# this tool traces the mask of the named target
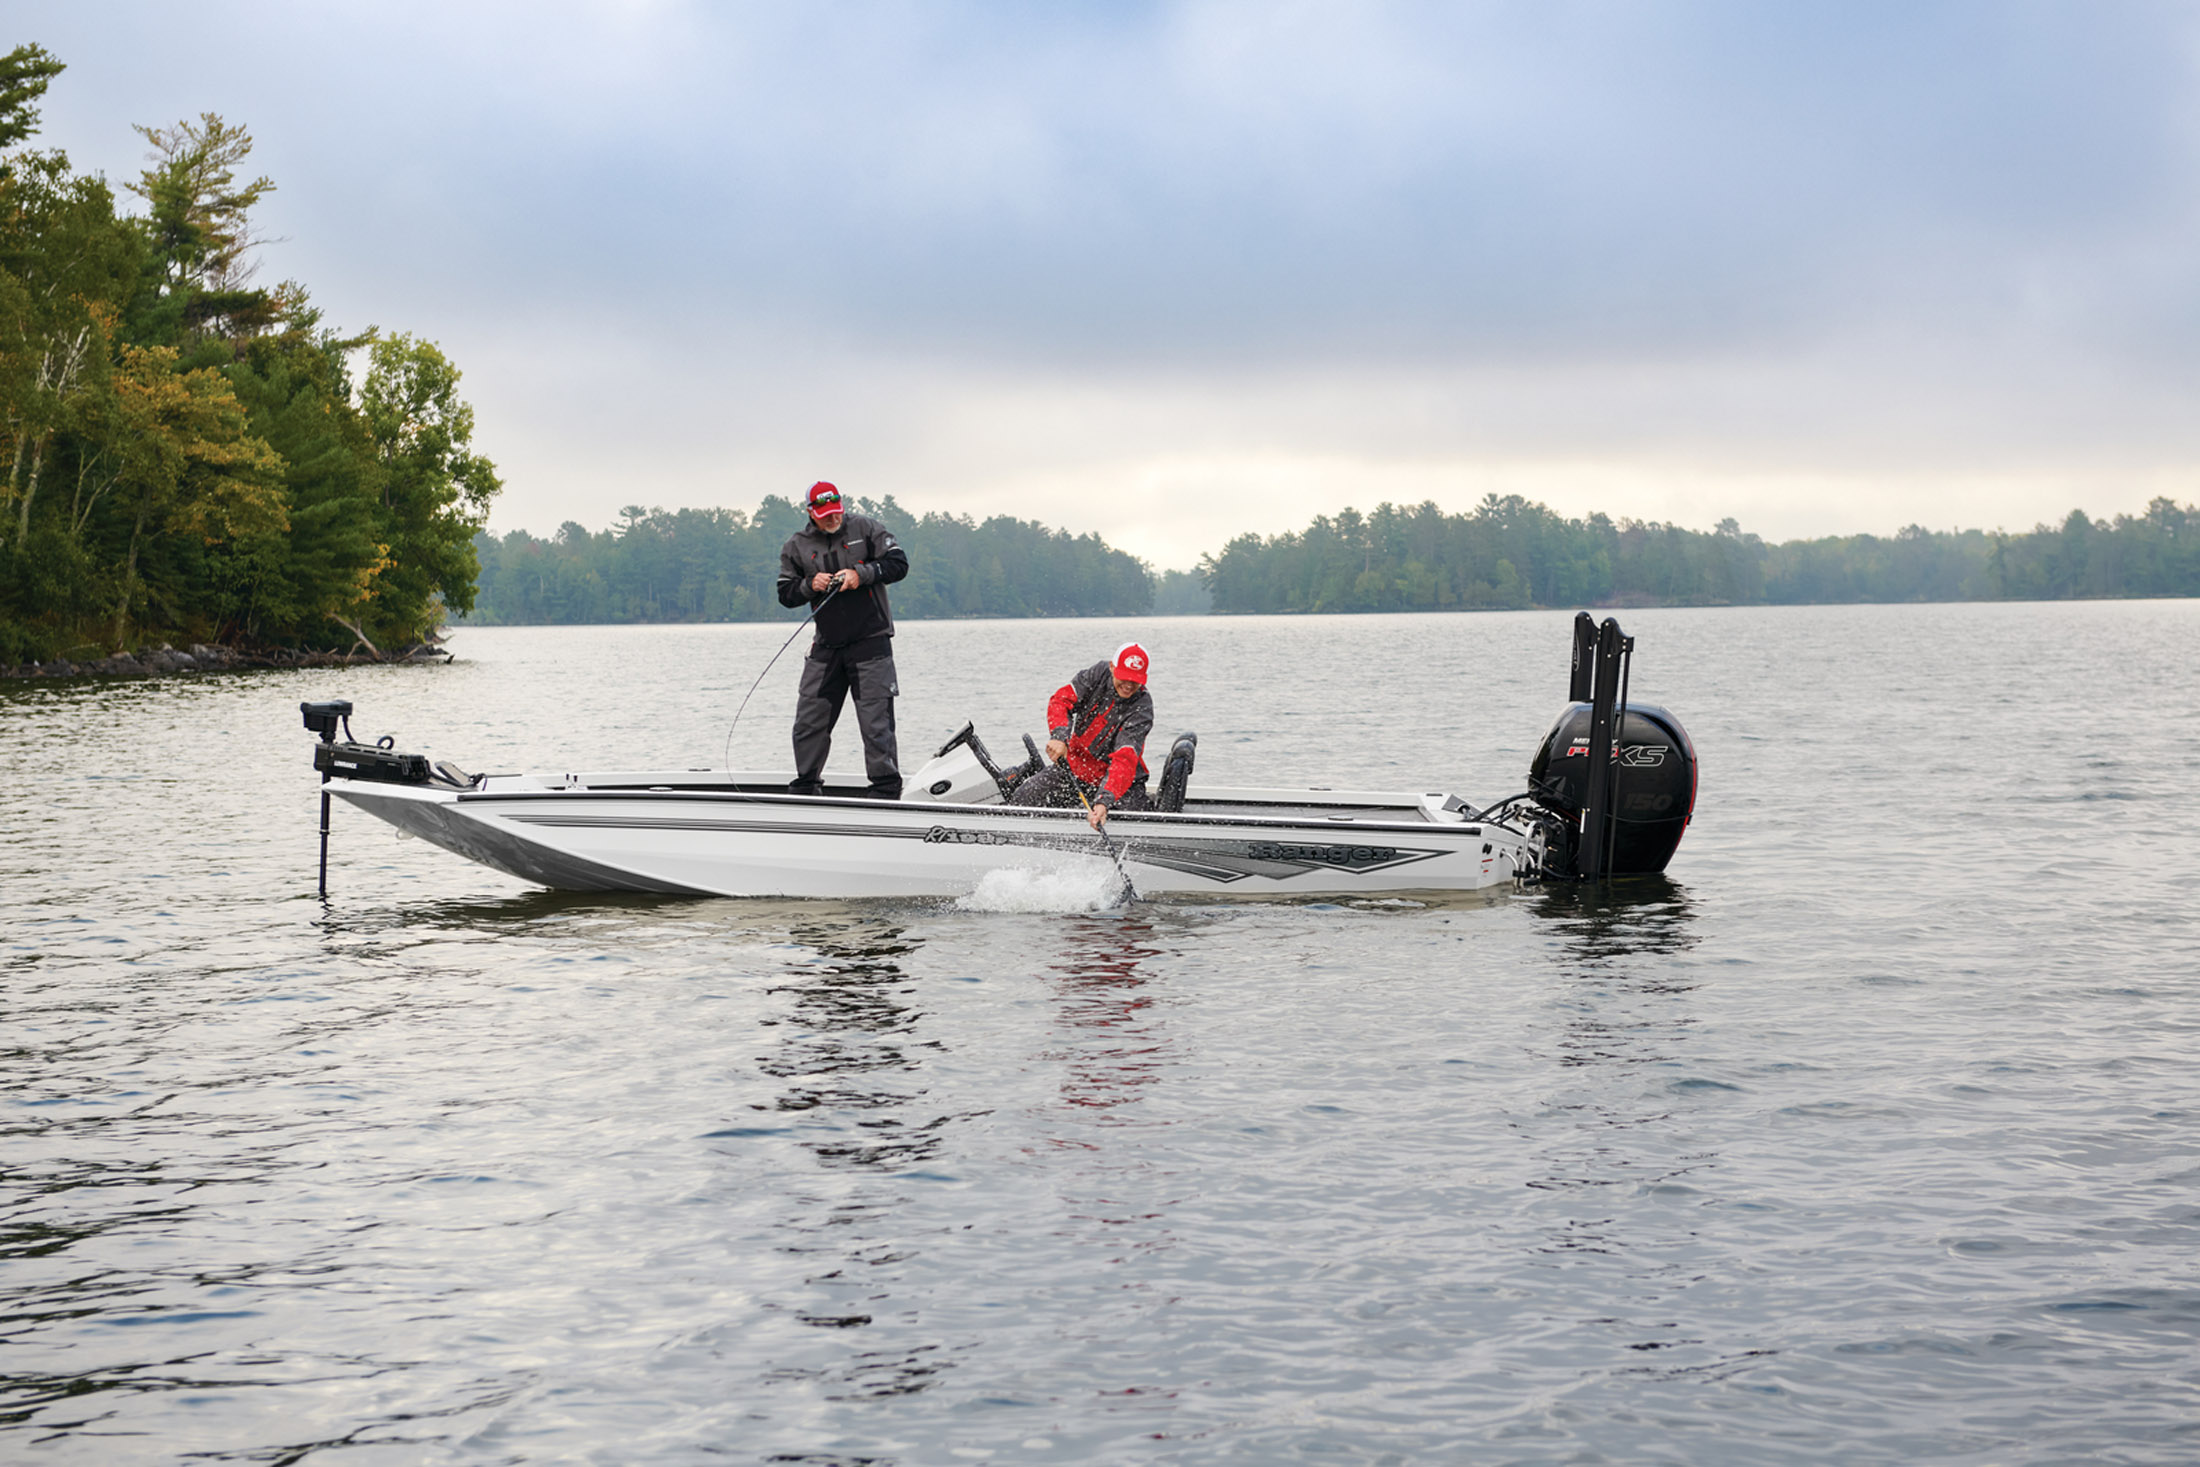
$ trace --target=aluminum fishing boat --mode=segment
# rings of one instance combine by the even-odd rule
[[[1462,892],[1547,877],[1596,877],[1663,870],[1694,810],[1695,752],[1677,719],[1661,708],[1623,701],[1632,638],[1577,616],[1573,697],[1535,759],[1528,791],[1483,810],[1448,792],[1212,787],[1195,781],[1196,735],[1179,735],[1164,762],[1151,811],[1116,811],[1097,835],[1079,811],[1007,806],[1006,795],[1040,766],[1030,738],[1022,766],[1004,770],[967,724],[906,782],[902,801],[870,800],[854,787],[790,795],[785,774],[697,770],[480,775],[349,737],[348,702],[302,704],[323,781],[323,883],[325,888],[328,793],[451,852],[531,882],[559,889],[751,897],[965,897],[999,871],[1090,873],[1098,887],[1127,879],[1131,895],[1328,898]]]

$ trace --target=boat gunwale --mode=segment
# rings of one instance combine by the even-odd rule
[[[751,793],[669,789],[540,788],[503,791],[425,790],[429,794],[461,804],[501,801],[679,800],[724,804],[794,805],[797,809],[827,807],[877,813],[886,808],[918,816],[976,815],[1057,821],[1083,820],[1081,811],[1000,805],[928,804],[914,801],[883,801],[856,796],[818,796],[771,792]],[[1357,816],[1214,815],[1147,810],[1114,812],[1109,823],[1144,824],[1150,821],[1189,826],[1245,826],[1335,831],[1339,829],[1382,830],[1432,836],[1477,837],[1492,829],[1523,840],[1528,833],[1502,821],[1483,819],[1451,825],[1420,818],[1376,819]]]

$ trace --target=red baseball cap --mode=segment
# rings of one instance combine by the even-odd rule
[[[1113,673],[1114,677],[1144,685],[1147,681],[1149,657],[1144,648],[1135,642],[1120,648],[1114,659]]]
[[[809,513],[813,519],[820,519],[830,514],[845,513],[840,494],[835,485],[825,481],[818,481],[811,486],[807,496]]]

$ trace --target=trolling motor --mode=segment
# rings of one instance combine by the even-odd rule
[[[333,746],[340,723],[348,739],[348,716],[352,709],[351,703],[342,699],[328,702],[302,702],[300,706],[305,728],[319,737],[322,746]],[[327,893],[326,876],[331,806],[328,788],[330,770],[320,757],[322,751],[317,747],[315,763],[321,774],[320,815],[320,848],[318,894],[325,899]]]
[[[1692,817],[1697,781],[1697,756],[1680,720],[1661,706],[1632,703],[1627,695],[1634,641],[1609,617],[1599,626],[1587,612],[1575,616],[1569,705],[1554,725],[1530,766],[1532,799],[1554,818],[1548,822],[1553,839],[1542,868],[1547,876],[1591,880],[1664,871]]]
[[[347,722],[354,705],[345,699],[322,702],[301,702],[300,707],[305,729],[321,741],[314,746],[313,766],[321,775],[320,822],[319,896],[327,896],[327,863],[330,826],[329,780],[334,776],[391,783],[426,784],[434,777],[428,759],[422,755],[395,752],[393,739],[386,736],[373,745],[356,742]]]

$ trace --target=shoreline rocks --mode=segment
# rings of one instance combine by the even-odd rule
[[[410,663],[440,663],[452,660],[452,653],[430,642],[390,654],[294,649],[241,650],[216,644],[193,644],[186,653],[167,645],[133,654],[125,652],[93,660],[74,661],[63,659],[0,667],[0,679],[103,677],[108,678],[136,678],[209,672]]]

